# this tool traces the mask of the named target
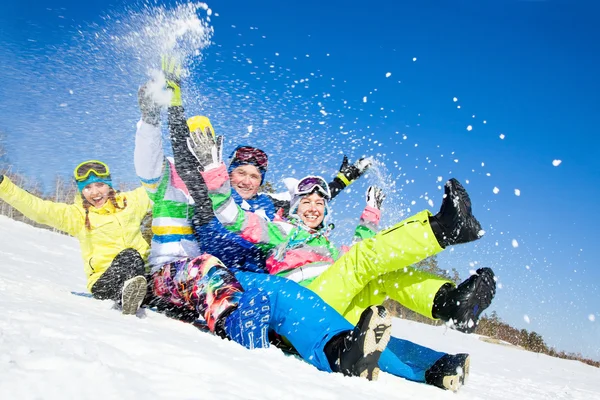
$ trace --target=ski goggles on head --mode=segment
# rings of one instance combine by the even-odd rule
[[[306,195],[316,191],[320,192],[327,200],[331,200],[331,194],[328,183],[322,177],[318,176],[307,176],[299,181],[296,186],[296,191],[295,195],[301,196],[302,195]]]
[[[266,171],[268,166],[268,157],[266,153],[260,149],[249,146],[241,146],[236,149],[233,154],[231,163],[240,164],[254,164],[258,168]]]
[[[100,161],[96,160],[90,160],[81,163],[75,168],[74,173],[74,177],[76,181],[84,181],[88,178],[91,173],[95,174],[97,177],[108,178],[110,177],[110,171],[108,166],[104,163]]]

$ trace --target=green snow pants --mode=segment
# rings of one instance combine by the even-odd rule
[[[306,286],[312,290],[350,322],[356,324],[362,311],[371,305],[382,304],[385,299],[390,298],[397,301],[404,306],[420,314],[432,318],[432,308],[434,296],[443,284],[453,282],[414,268],[411,265],[443,250],[436,239],[429,223],[430,211],[424,210],[379,233],[373,237],[355,244],[327,270]]]

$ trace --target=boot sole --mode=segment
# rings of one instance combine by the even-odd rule
[[[469,299],[466,300],[468,304],[473,297],[474,301],[462,317],[461,320],[455,324],[459,331],[466,333],[472,333],[477,327],[479,316],[490,306],[492,301],[495,296],[496,288],[493,271],[489,273],[486,271],[482,271],[477,278],[472,292]],[[473,326],[469,326],[469,321],[473,322]],[[489,296],[489,300],[485,297]]]
[[[355,375],[374,381],[377,381],[380,370],[378,363],[381,354],[388,345],[391,335],[391,316],[383,306],[371,306],[371,317],[362,323],[367,325],[362,331],[366,332],[362,339],[363,358],[356,363],[355,368]]]
[[[454,375],[448,375],[443,378],[443,385],[446,389],[451,391],[456,392],[465,384],[470,370],[470,356],[468,356],[465,361],[463,367]]]
[[[470,231],[471,235],[469,235],[469,241],[473,241],[482,237],[481,233],[482,229],[480,223],[474,216],[472,212],[472,204],[469,195],[460,182],[452,178],[447,184],[448,189],[448,195],[456,208],[458,215],[464,220],[461,224],[455,228],[454,234],[459,235],[461,230],[465,230]]]
[[[135,315],[146,295],[147,287],[147,282],[145,278],[141,276],[137,276],[130,279],[125,282],[122,291],[122,314],[127,315]]]

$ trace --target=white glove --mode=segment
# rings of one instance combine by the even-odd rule
[[[366,199],[367,205],[376,209],[380,210],[382,203],[386,196],[381,188],[374,186],[370,186],[367,191],[366,195]]]
[[[190,136],[187,140],[187,144],[190,151],[198,161],[199,164],[198,171],[204,171],[216,168],[222,163],[223,136],[219,136],[213,137],[212,133],[208,127],[206,127],[206,132],[200,132],[198,131],[190,132]]]

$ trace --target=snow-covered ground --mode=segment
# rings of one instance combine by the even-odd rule
[[[126,317],[111,308],[111,303],[71,295],[70,291],[86,291],[78,244],[75,239],[25,225],[0,216],[0,399],[210,399],[438,399],[459,397],[466,399],[600,399],[600,369],[574,361],[562,360],[521,350],[511,346],[487,343],[476,336],[402,320],[394,319],[394,335],[447,352],[468,352],[472,354],[471,375],[466,385],[456,394],[384,374],[375,382],[321,372],[294,358],[285,356],[277,349],[249,351],[237,345],[198,331],[193,327],[152,312],[146,313],[146,318]]]

